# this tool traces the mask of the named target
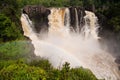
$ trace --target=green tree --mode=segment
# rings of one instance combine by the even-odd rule
[[[16,27],[15,23],[10,20],[10,19],[3,14],[0,14],[0,42],[5,41],[15,40],[19,38],[22,38],[22,35],[18,27]]]
[[[62,76],[61,74],[61,80],[65,79],[63,80],[69,80],[70,75],[69,77],[70,65],[70,63],[66,62],[65,61],[65,65],[64,63],[61,71]]]

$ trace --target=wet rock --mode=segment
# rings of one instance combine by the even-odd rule
[[[83,25],[84,25],[85,21],[84,22],[85,11],[83,7],[71,7],[69,8],[70,12],[70,26],[73,27],[74,30],[76,30],[76,25],[77,27],[76,23],[77,21],[76,16],[78,19],[78,25],[80,28],[80,30]]]
[[[42,31],[43,32],[47,32],[48,30],[48,15],[50,14],[50,10],[47,8],[46,8],[43,6],[33,5],[35,6],[27,5],[29,6],[25,6],[23,9],[23,13],[27,14],[32,21],[34,25],[36,32],[38,33]]]
[[[29,5],[27,7],[26,5],[23,9],[23,13],[27,14],[34,24],[35,29],[37,33],[43,32],[41,33],[45,32],[48,32],[48,16],[50,13],[50,9],[43,6],[33,5],[35,6]],[[79,32],[85,23],[84,17],[86,14],[85,13],[85,9],[82,7],[68,7],[70,12],[70,26],[71,30],[76,31],[77,26],[79,26]],[[78,25],[77,23],[78,21]]]

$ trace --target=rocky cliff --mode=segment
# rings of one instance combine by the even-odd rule
[[[35,6],[29,5],[25,6],[23,9],[23,13],[27,14],[32,21],[34,25],[35,29],[37,32],[42,32],[40,31],[44,32],[42,31],[47,32],[48,30],[48,16],[51,12],[50,9],[52,8],[47,8],[43,6],[33,5]],[[76,22],[77,18],[78,18],[78,26],[80,26],[80,29],[84,24],[85,22],[84,21],[85,11],[83,7],[68,7],[68,8],[70,12],[70,27],[72,27],[72,29],[76,30],[76,27],[77,23],[76,25],[77,20]]]
[[[41,6],[33,5],[35,6],[27,5],[29,6],[25,6],[23,9],[23,13],[27,14],[32,21],[35,27],[35,30],[38,32],[42,31],[40,30],[47,31],[48,27],[48,15],[50,14],[50,10],[49,9],[44,7],[45,6]]]

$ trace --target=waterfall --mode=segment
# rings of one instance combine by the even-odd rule
[[[75,12],[76,24],[76,32],[79,33],[79,26],[78,23],[79,25],[78,20],[78,13],[76,8],[75,7]]]
[[[65,32],[64,29],[65,31],[64,26],[64,21],[65,13],[65,9],[60,9],[62,8],[56,9],[58,8],[52,8],[51,11],[51,15],[48,16],[49,20],[49,24],[48,22],[50,28],[49,29],[49,34],[54,35],[58,35],[56,36],[60,35],[64,35],[64,33],[62,34],[60,33]]]
[[[64,21],[65,25],[65,29],[67,33],[68,35],[70,31],[70,30],[69,26],[70,28],[70,13],[68,8],[66,8],[65,13],[65,23]]]
[[[35,51],[34,51],[37,56],[40,56],[46,58],[52,63],[54,67],[59,68],[57,67],[62,67],[62,64],[66,63],[64,62],[69,62],[71,67],[78,67],[82,66],[91,70],[95,75],[98,79],[112,80],[116,80],[120,79],[119,74],[116,63],[114,63],[114,57],[113,57],[107,52],[101,49],[100,44],[98,40],[98,27],[97,18],[94,13],[93,13],[89,11],[85,11],[85,14],[87,15],[84,16],[85,24],[81,29],[80,31],[81,31],[80,33],[74,32],[71,31],[70,21],[72,16],[70,14],[70,9],[68,8],[50,8],[50,12],[51,12],[48,17],[49,23],[48,21],[49,26],[48,31],[48,35],[43,38],[42,38],[37,35],[41,34],[39,32],[38,34],[34,28],[35,27],[32,22],[29,18],[27,14],[22,14],[21,19],[22,26],[24,33],[24,35],[30,38],[35,49]],[[79,13],[78,13],[76,8],[75,7],[76,22],[77,20],[76,24],[78,28],[77,28],[78,30],[80,26],[78,25],[79,19],[77,18]]]
[[[97,22],[97,18],[94,13],[93,13],[89,11],[85,11],[86,15],[85,17],[84,15],[85,23],[84,27],[83,27],[81,32],[85,34],[83,35],[87,38],[88,37],[93,37],[97,39],[99,38],[98,35],[98,29],[99,27]]]

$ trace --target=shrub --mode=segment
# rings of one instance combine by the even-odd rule
[[[97,80],[97,79],[93,73],[88,69],[85,69],[81,67],[79,68],[75,68],[70,70],[70,74],[71,80]]]
[[[12,41],[14,42],[9,42],[2,44],[0,44],[0,53],[1,57],[0,55],[0,60],[14,60],[22,58],[30,58],[30,60],[33,56],[34,58],[34,55],[32,49],[32,48],[29,42],[25,41]]]
[[[29,63],[30,67],[31,66],[39,67],[47,71],[52,70],[50,69],[54,69],[53,68],[50,62],[46,59],[40,58],[40,56],[38,60],[34,60]]]
[[[3,68],[0,72],[0,80],[46,80],[46,72],[42,69],[38,67],[32,67],[27,65],[23,63],[15,63],[8,66],[9,67]]]

